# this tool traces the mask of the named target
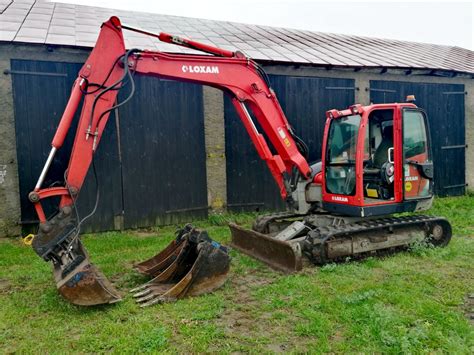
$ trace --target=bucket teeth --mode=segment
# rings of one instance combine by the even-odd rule
[[[135,298],[139,298],[150,294],[152,291],[151,289],[144,287],[141,291],[133,294],[134,299]],[[136,289],[135,289],[130,292],[136,292]]]
[[[173,301],[188,296],[194,296],[213,291],[223,285],[227,277],[230,263],[230,258],[226,248],[211,240],[206,232],[195,229],[188,225],[177,233],[177,237],[161,252],[149,259],[135,265],[135,269],[139,272],[154,277],[150,281],[131,290],[136,301],[143,307],[159,303]],[[63,237],[41,243],[41,240],[37,241],[35,250],[42,253],[45,259],[53,261],[55,281],[59,292],[63,297],[73,304],[85,306],[113,303],[120,301],[121,297],[113,285],[97,267],[90,262],[87,252],[78,238],[71,239],[67,229]]]
[[[171,302],[176,300],[172,299],[166,299],[162,297],[157,297],[145,303],[143,303],[139,306],[142,307],[142,308],[166,302]]]
[[[227,278],[230,262],[230,258],[226,248],[211,240],[206,233],[189,227],[185,233],[181,233],[178,238],[162,251],[153,257],[137,265],[146,265],[147,270],[160,269],[152,280],[131,290],[136,301],[142,307],[150,306],[158,303],[169,302],[188,296],[194,296],[212,291],[222,286]],[[172,260],[168,259],[173,254]],[[163,263],[164,259],[169,261]],[[161,267],[156,268],[157,264]]]
[[[131,293],[138,292],[143,290],[146,289],[147,285],[146,283],[142,285],[132,289],[129,292]]]
[[[144,294],[143,297],[138,297],[138,295],[134,295],[134,297],[137,297],[136,302],[139,303],[145,302],[150,300],[156,297],[158,297],[152,293],[151,294],[151,290],[147,292],[146,293],[146,297]]]

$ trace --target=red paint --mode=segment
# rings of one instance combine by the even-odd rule
[[[356,167],[356,192],[354,196],[332,194],[326,191],[326,181],[322,177],[323,191],[323,201],[326,202],[343,204],[361,207],[368,206],[397,203],[403,201],[403,174],[402,127],[402,109],[407,107],[412,108],[416,108],[415,104],[404,103],[400,104],[378,104],[366,106],[357,106],[361,119],[357,142]],[[394,132],[394,165],[395,169],[394,178],[394,200],[381,200],[376,202],[364,203],[363,177],[364,147],[366,128],[369,116],[372,111],[381,109],[390,109],[394,110],[393,122]],[[326,168],[325,155],[327,144],[327,138],[331,121],[340,117],[354,114],[351,109],[354,105],[349,109],[341,111],[333,110],[327,111],[326,116],[327,118],[325,128],[323,145],[322,170],[323,175]]]
[[[72,122],[73,117],[82,98],[81,85],[84,81],[78,77],[74,83],[71,95],[67,104],[64,112],[52,142],[52,146],[58,149],[62,146],[65,138],[68,132]]]
[[[216,47],[201,43],[191,40],[180,37],[175,36],[162,32],[157,37],[163,42],[164,42],[181,46],[189,48],[196,49],[201,51],[219,56],[226,57],[233,57],[235,56],[234,52]]]
[[[313,182],[318,184],[322,184],[323,182],[323,172],[320,172],[316,174],[313,179]]]

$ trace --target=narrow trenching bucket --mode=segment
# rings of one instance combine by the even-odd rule
[[[274,269],[286,273],[293,273],[302,270],[302,255],[300,246],[296,243],[291,243],[272,238],[273,237],[251,230],[245,229],[230,222],[229,227],[231,231],[231,246],[247,255],[260,260]]]
[[[145,261],[149,267],[152,262],[150,260],[154,259],[157,265],[168,265],[158,273],[152,280],[130,291],[143,308],[158,303],[174,301],[187,296],[194,296],[211,292],[225,284],[230,264],[230,257],[226,248],[209,238],[206,232],[191,228],[180,232],[176,240],[171,243],[168,247],[154,257]]]
[[[64,268],[60,267],[58,263],[53,263],[53,273],[57,288],[60,294],[71,303],[82,306],[89,306],[115,303],[121,301],[121,296],[112,284],[98,268],[89,261],[88,255],[81,242],[77,239],[75,249],[80,255],[79,262],[69,271],[65,273]]]

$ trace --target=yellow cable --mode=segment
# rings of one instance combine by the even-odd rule
[[[30,234],[24,237],[22,237],[22,240],[25,245],[31,246],[32,243],[35,236],[34,234]]]

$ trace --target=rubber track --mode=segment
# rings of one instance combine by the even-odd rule
[[[435,222],[440,222],[449,227],[446,231],[448,240],[451,236],[451,228],[449,223],[445,218],[432,216],[420,215],[410,215],[412,216],[392,217],[368,220],[334,226],[321,227],[316,229],[309,233],[303,245],[303,252],[316,264],[323,264],[346,260],[347,256],[337,259],[328,259],[326,255],[326,250],[325,243],[340,238],[350,238],[357,234],[380,231],[390,229],[394,232],[410,227],[419,226],[421,231],[428,231],[431,224]],[[369,252],[348,256],[352,258],[362,258],[366,256],[365,254],[385,254],[389,250],[398,251],[395,249],[406,249],[407,245],[376,250]]]

